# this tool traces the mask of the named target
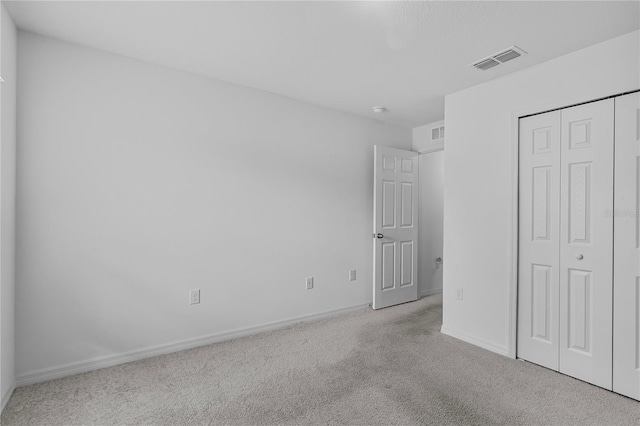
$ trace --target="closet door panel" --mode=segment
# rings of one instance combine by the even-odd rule
[[[577,378],[608,389],[612,389],[612,329],[613,219],[610,213],[613,209],[613,175],[614,101],[609,99],[562,110],[561,139],[560,266],[560,314],[559,371]]]
[[[521,119],[519,141],[520,160],[519,193],[519,271],[517,356],[537,364],[553,369],[558,370],[558,356],[559,270],[560,155],[560,110]]]
[[[614,253],[614,307],[613,390],[624,395],[640,400],[640,219],[638,212],[640,207],[640,93],[635,93],[616,98],[615,137],[615,210],[613,215],[615,224]]]

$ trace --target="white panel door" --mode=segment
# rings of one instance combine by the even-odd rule
[[[608,389],[612,389],[613,243],[613,191],[614,99],[609,99],[562,110],[561,151],[560,275],[560,338],[559,371],[563,373]]]
[[[559,254],[560,238],[559,234],[560,194],[560,141],[561,111],[556,111],[520,119],[519,150],[520,154],[519,175],[519,252],[518,327],[517,353],[518,357],[558,371],[559,335]]]
[[[418,153],[401,150],[376,145],[374,149],[374,277],[373,308],[377,309],[416,300],[418,292],[417,277],[418,201]]]
[[[615,190],[614,213],[615,231],[614,242],[614,334],[613,391],[640,400],[640,218],[639,213],[640,205],[640,92],[615,98]]]

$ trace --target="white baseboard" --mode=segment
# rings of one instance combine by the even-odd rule
[[[368,307],[370,303],[367,303],[289,319],[253,326],[175,342],[140,349],[123,353],[103,356],[91,359],[33,371],[18,375],[15,385],[19,387],[78,374],[139,360],[207,345],[241,337],[284,328],[302,322],[316,320]]]
[[[434,289],[428,290],[424,292],[421,292],[419,296],[422,298],[423,297],[431,296],[432,295],[442,293],[443,289],[441,288],[437,289]]]
[[[493,343],[457,332],[442,326],[441,329],[441,333],[482,348],[499,354],[508,357],[508,348],[503,346],[497,345]]]
[[[0,410],[0,414],[3,411],[10,399],[16,387],[16,383],[14,381],[10,387],[6,393],[6,394],[2,396],[1,406]]]

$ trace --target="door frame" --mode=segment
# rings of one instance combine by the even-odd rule
[[[587,100],[578,97],[561,101],[556,101],[537,105],[512,111],[511,118],[511,141],[510,145],[511,157],[511,210],[509,224],[510,281],[509,286],[509,329],[507,347],[507,357],[517,359],[517,332],[518,284],[519,210],[519,120],[524,117],[599,101],[638,92],[640,89],[634,90]]]

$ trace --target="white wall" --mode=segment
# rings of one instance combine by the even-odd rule
[[[573,53],[526,70],[447,96],[445,102],[446,138],[445,165],[444,296],[443,331],[497,352],[513,355],[513,334],[511,326],[514,279],[513,259],[515,193],[513,176],[515,171],[514,146],[517,141],[517,117],[520,112],[542,111],[640,88],[640,32],[637,31]],[[453,300],[456,287],[464,287],[464,301]]]
[[[0,3],[0,73],[6,82],[0,83],[0,248],[0,386],[3,409],[13,390],[15,383],[15,277],[14,271],[15,257],[15,205],[16,121],[17,35],[16,28],[4,5]]]
[[[366,304],[372,301],[372,168],[374,143],[410,150],[411,130],[310,105],[290,99],[69,44],[28,33],[19,32],[18,149],[17,373],[19,384],[80,369],[123,354],[306,315]],[[188,290],[201,288],[201,305],[188,306]],[[305,290],[306,276],[315,276],[315,289]],[[358,281],[348,282],[348,269],[357,268]]]
[[[443,199],[444,183],[444,150],[420,154],[420,198],[419,202],[420,220],[420,225],[418,243],[419,253],[418,275],[420,283],[420,294],[424,296],[440,292],[443,285],[443,269],[442,264],[436,264],[435,259],[443,256],[443,223],[444,203]]]
[[[432,139],[432,129],[444,126],[444,121],[442,120],[417,127],[412,129],[412,151],[421,152],[420,159],[420,213],[419,248],[418,252],[420,260],[418,267],[418,275],[420,283],[420,294],[424,296],[442,291],[443,270],[442,265],[436,265],[434,258],[443,257],[443,222],[444,204],[443,200],[444,178],[444,139]]]
[[[430,152],[444,149],[444,139],[432,139],[432,129],[444,126],[444,120],[442,120],[414,128],[413,127],[412,134],[413,141],[412,144],[412,150],[418,152]]]

